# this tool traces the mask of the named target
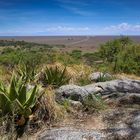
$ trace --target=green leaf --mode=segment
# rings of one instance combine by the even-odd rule
[[[10,84],[9,95],[10,100],[13,101],[18,97],[18,94],[16,88],[16,80],[15,76],[13,76]]]
[[[36,84],[35,86],[31,91],[27,92],[27,96],[28,96],[27,100],[24,105],[24,107],[28,108],[29,107],[33,107],[35,105],[36,97],[35,95],[37,91],[37,87],[38,88]]]
[[[21,104],[24,104],[26,101],[26,86],[24,85],[22,85],[19,92],[18,100],[19,100]]]

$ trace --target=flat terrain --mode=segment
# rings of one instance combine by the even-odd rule
[[[57,48],[60,45],[65,45],[65,48],[61,48],[61,50],[68,51],[70,51],[74,49],[78,49],[89,52],[92,51],[96,50],[100,45],[100,44],[104,43],[109,40],[116,39],[114,38],[119,38],[119,36],[20,36],[16,37],[12,36],[14,37],[0,37],[0,39],[15,40],[23,40],[28,42],[32,42],[46,44],[54,45],[58,45]],[[135,43],[139,43],[140,45],[140,36],[130,36],[130,37]]]

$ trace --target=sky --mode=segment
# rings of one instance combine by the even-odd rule
[[[28,36],[59,35],[140,35],[140,0],[0,0],[0,36]]]

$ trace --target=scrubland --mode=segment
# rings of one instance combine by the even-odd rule
[[[63,85],[70,84],[75,84],[81,86],[87,85],[92,83],[89,79],[89,75],[94,72],[99,72],[108,73],[115,76],[113,78],[121,77],[125,77],[133,79],[140,79],[140,45],[135,43],[127,37],[123,36],[120,38],[108,41],[108,42],[101,44],[99,48],[92,52],[87,52],[76,49],[68,52],[57,48],[57,46],[21,41],[17,41],[1,40],[0,43],[0,112],[0,133],[3,138],[12,139],[17,139],[25,135],[31,135],[38,131],[44,127],[50,127],[57,124],[65,118],[74,118],[81,114],[95,114],[110,107],[99,97],[95,97],[99,100],[96,104],[92,98],[93,97],[88,97],[82,106],[77,106],[75,110],[70,101],[66,99],[58,101],[55,97],[55,90]],[[101,82],[109,80],[101,76],[97,81]],[[59,47],[65,48],[65,44]]]

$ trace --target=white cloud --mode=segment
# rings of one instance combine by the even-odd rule
[[[80,32],[89,31],[89,27],[77,27],[79,28],[73,27],[61,26],[58,26],[54,27],[50,27],[46,28],[46,31],[51,32]]]
[[[56,25],[52,26],[40,25],[41,26],[37,25],[36,26],[34,25],[30,26],[26,26],[15,28],[13,26],[12,30],[11,28],[2,30],[0,31],[0,35],[55,35],[59,34],[57,35],[62,34],[67,35],[72,34],[70,35],[75,34],[73,35],[78,34],[85,34],[89,33],[90,29],[89,27],[81,27],[65,26],[60,25],[58,26],[54,26]]]
[[[140,30],[140,24],[133,24],[125,23],[126,22],[116,25],[112,25],[104,28],[105,31],[129,31],[134,32],[132,31],[139,32]]]

